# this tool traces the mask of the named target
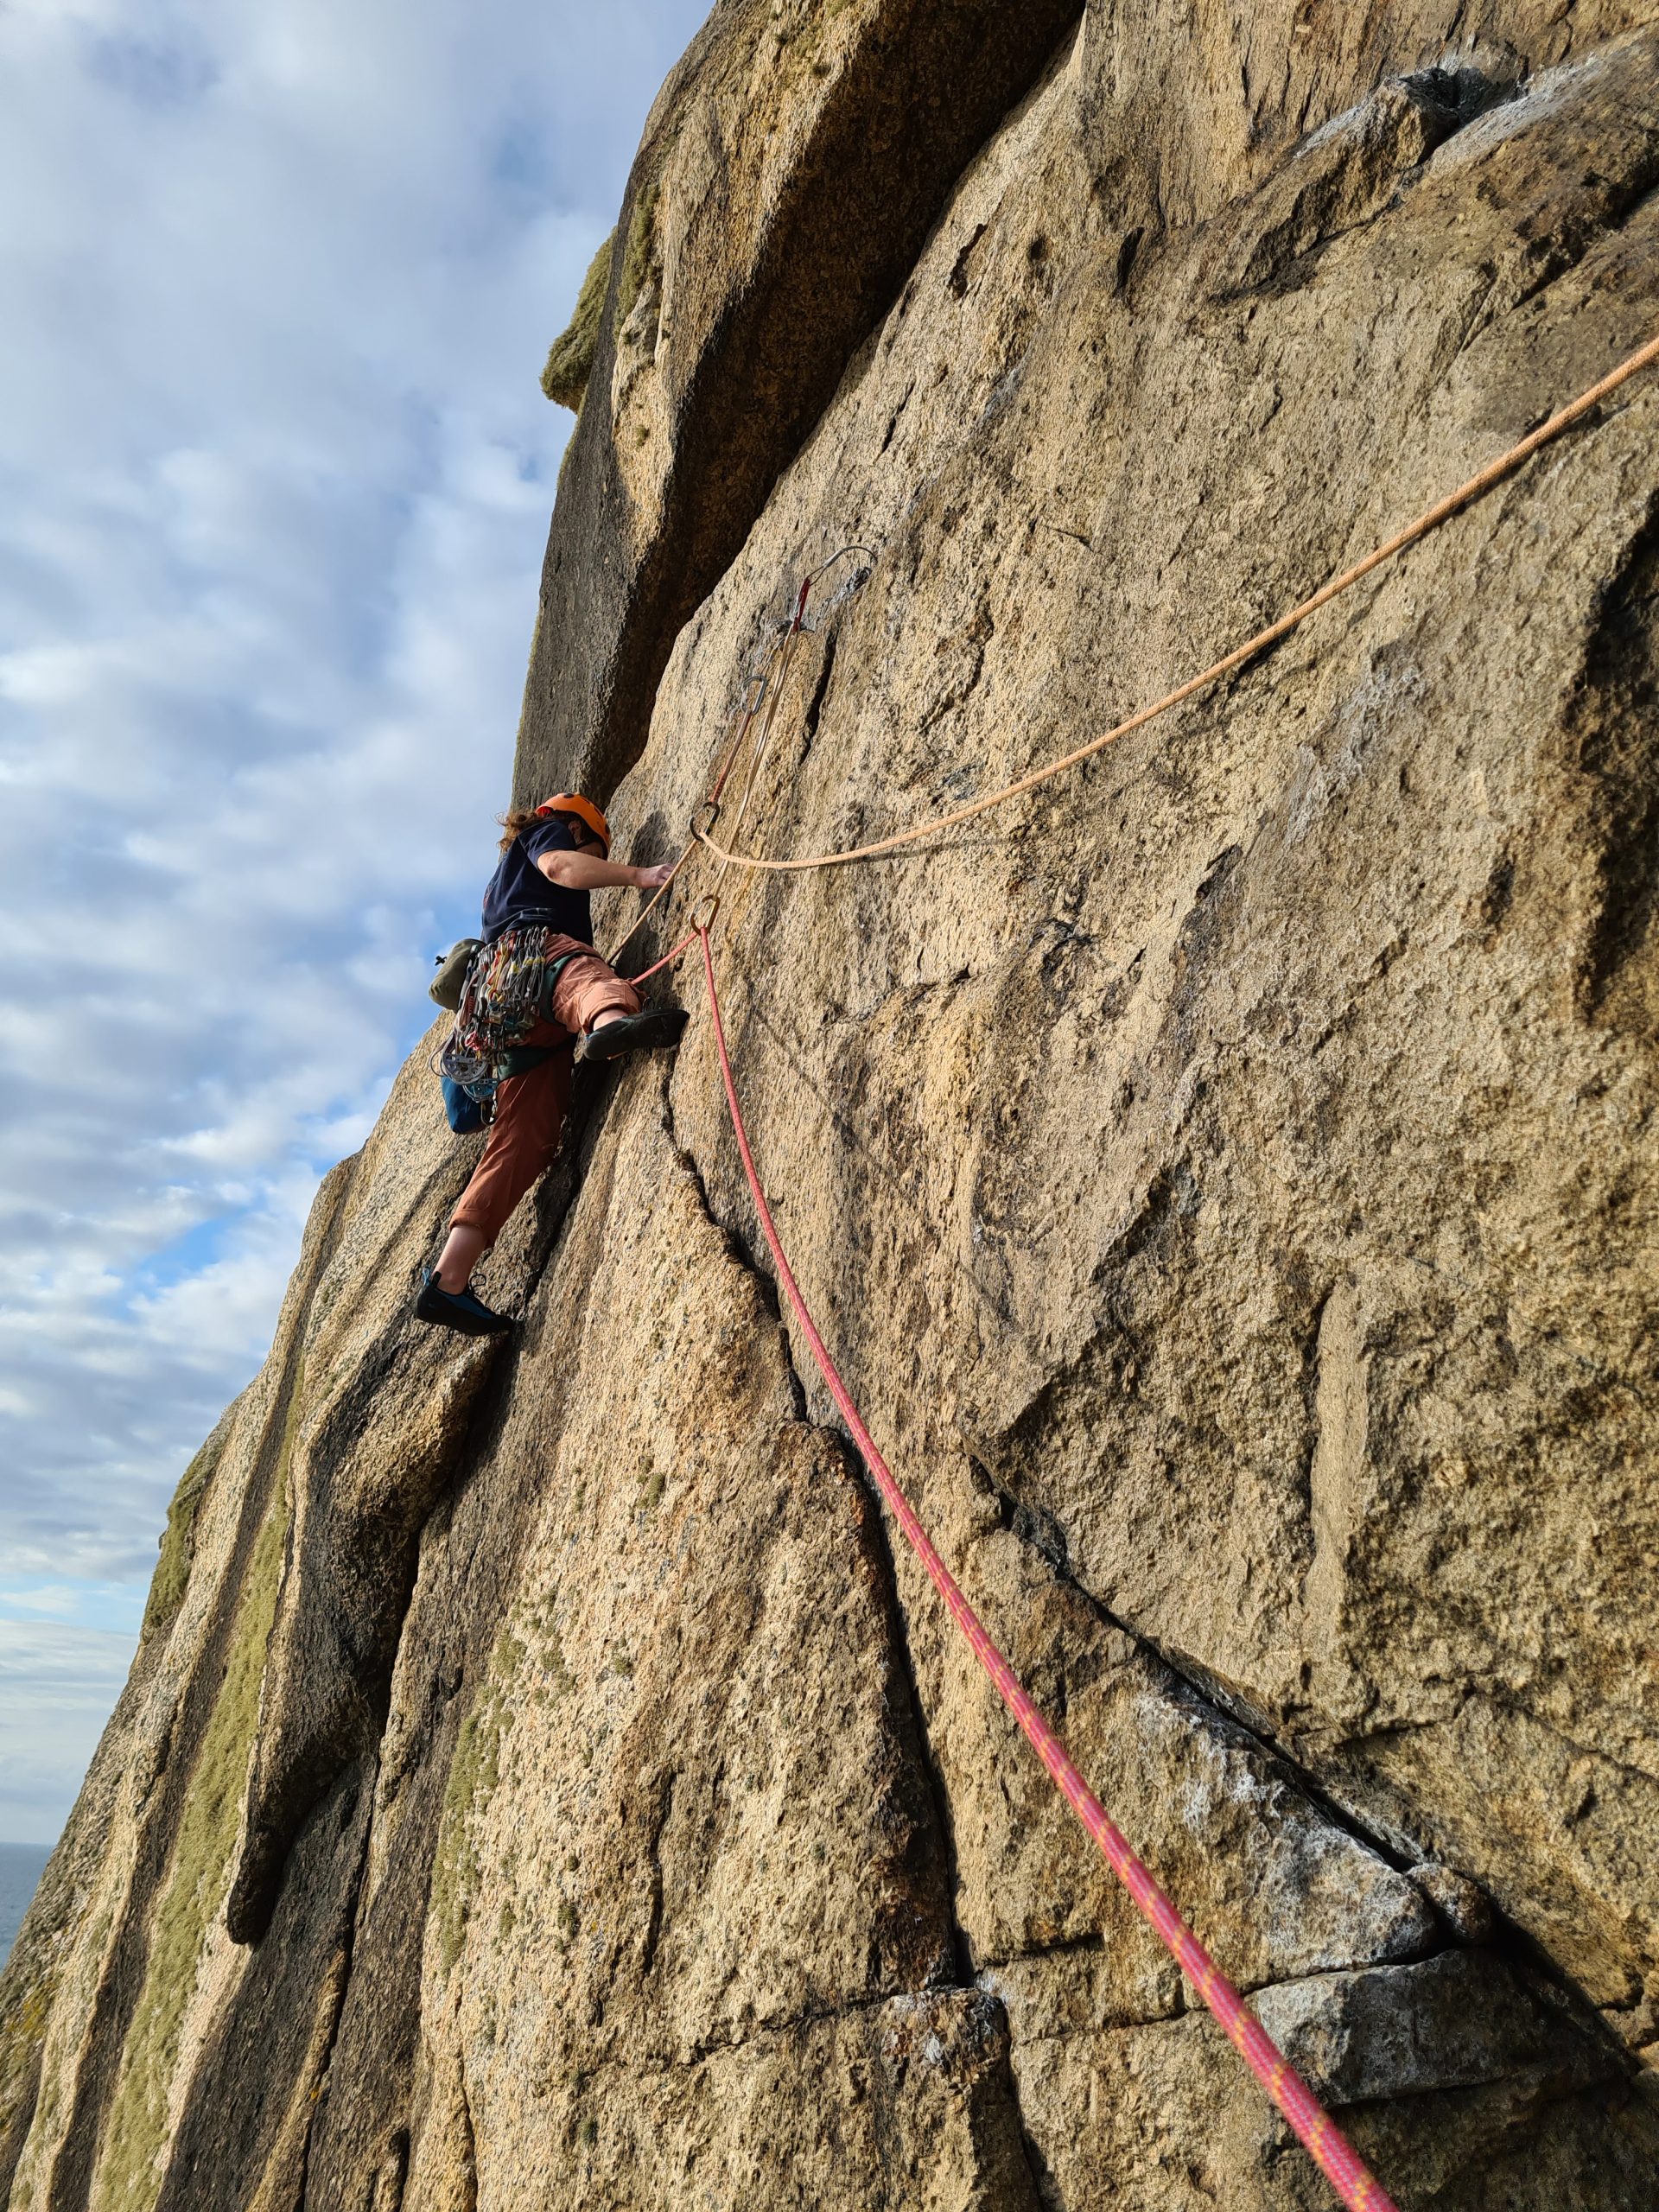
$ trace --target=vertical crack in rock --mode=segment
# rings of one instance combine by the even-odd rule
[[[872,1539],[881,1561],[890,1637],[903,1669],[918,1752],[925,1774],[944,1867],[950,1937],[957,1983],[965,1989],[980,1989],[971,1949],[957,1914],[960,1884],[952,1813],[947,1785],[933,1745],[899,1594],[887,1516],[871,1479],[849,1440],[841,1440],[850,1466],[867,1487],[872,1501]],[[1046,2202],[1042,2184],[1044,2161],[1028,2128],[1021,2103],[1018,2077],[1011,2063],[1005,2063],[1006,2084],[1027,2183],[1033,2203]],[[994,1998],[1011,2046],[1012,2032],[1001,1999]]]
[[[1659,497],[1655,497],[1602,596],[1567,721],[1580,769],[1592,785],[1586,810],[1596,877],[1595,906],[1579,963],[1578,999],[1586,1015],[1650,1020],[1659,1011],[1659,987],[1648,978],[1645,993],[1637,957],[1651,938],[1659,897]],[[1628,973],[1633,986],[1621,995],[1617,987]]]
[[[479,2186],[477,2134],[466,2075],[464,2052],[458,2055],[456,2063],[456,2082],[458,2109],[461,2126],[462,2152],[459,2212],[477,2212]]]
[[[284,1570],[265,1676],[244,1838],[226,1914],[233,1940],[257,1943],[270,1923],[294,1836],[346,1764],[372,1751],[381,1738],[394,1665],[411,1595],[421,1534],[433,1510],[511,1400],[519,1356],[512,1338],[497,1338],[457,1350],[445,1333],[415,1324],[400,1310],[352,1367],[346,1384],[305,1433],[297,1475],[303,1508]],[[614,1086],[601,1081],[573,1102],[568,1143],[551,1174],[556,1194],[550,1219],[544,1205],[523,1296],[528,1310],[557,1246]]]
[[[851,1478],[868,1502],[867,1539],[877,1574],[876,1592],[884,1614],[887,1642],[904,1684],[911,1753],[925,1786],[940,1874],[940,1899],[957,1988],[994,2005],[1006,2041],[1006,2012],[999,2000],[977,1987],[969,1942],[957,1916],[958,1873],[950,1802],[944,1779],[933,1748],[900,1599],[884,1505],[850,1438],[839,1425],[818,1429],[834,1442]],[[775,1319],[798,1418],[810,1425],[807,1395],[794,1360],[791,1338],[773,1277],[756,1260],[744,1238],[715,1212],[700,1166],[677,1135],[672,1109],[671,1081],[664,1081],[662,1123],[677,1159],[693,1183],[704,1216],[724,1240],[732,1256],[754,1279],[766,1308]],[[1002,2083],[1014,2126],[1016,2154],[1024,2186],[996,2198],[994,2212],[1021,2212],[1021,2203],[1046,2202],[1039,2178],[1044,2163],[1026,2125],[1014,2071],[1005,2056],[1001,2068]],[[944,1960],[925,1986],[946,1989]]]
[[[241,1970],[226,1988],[189,2073],[172,2137],[155,2212],[233,2212],[302,2203],[313,2134],[349,1986],[358,1904],[365,1870],[376,1770],[372,1758],[346,1771],[307,1821],[295,1846],[295,1878],[284,1886],[267,1942],[239,1961]],[[238,2114],[234,2129],[225,2126],[230,2111]]]
[[[671,1768],[657,1778],[655,1802],[645,1840],[645,1851],[649,1873],[649,1902],[646,1924],[641,1944],[640,1969],[642,1976],[649,1975],[654,1967],[662,1926],[664,1897],[661,1849],[662,1838],[672,1813],[676,1777]]]
[[[837,627],[831,625],[823,634],[819,669],[803,715],[802,737],[797,764],[797,771],[804,765],[815,744],[826,699],[834,675],[839,632]]]
[[[869,1501],[868,1540],[879,1573],[878,1589],[890,1647],[903,1678],[914,1751],[925,1780],[942,1872],[942,1894],[951,1955],[961,1986],[972,1986],[971,1961],[956,1913],[957,1876],[948,1802],[931,1746],[899,1599],[884,1511],[861,1458],[841,1426],[824,1427],[810,1422],[807,1395],[794,1360],[791,1332],[781,1310],[777,1284],[769,1271],[759,1264],[739,1233],[721,1220],[711,1205],[706,1183],[694,1157],[681,1143],[675,1130],[669,1086],[664,1085],[664,1126],[679,1160],[694,1184],[705,1217],[725,1241],[733,1256],[754,1280],[775,1321],[798,1420],[833,1440],[849,1474]]]
[[[295,1836],[344,1765],[378,1743],[396,1652],[411,1591],[420,1531],[464,1454],[477,1402],[512,1362],[500,1338],[471,1349],[452,1367],[448,1344],[424,1344],[414,1387],[451,1397],[435,1435],[413,1455],[386,1450],[391,1440],[371,1433],[381,1408],[409,1416],[392,1385],[408,1376],[410,1324],[399,1314],[311,1432],[302,1470],[301,1525],[289,1553],[267,1665],[244,1840],[227,1907],[227,1923],[237,1942],[257,1943],[270,1924]]]
[[[957,1916],[957,1904],[960,1885],[951,1811],[944,1780],[931,1741],[900,1599],[886,1514],[861,1460],[849,1442],[836,1433],[850,1468],[869,1491],[876,1509],[873,1516],[873,1539],[883,1568],[882,1588],[893,1645],[901,1664],[918,1748],[926,1779],[944,1864],[950,1942],[957,1981],[963,1987],[973,1986],[974,1968],[969,1944]]]
[[[296,2209],[305,2205],[308,2189],[311,2158],[317,2121],[316,2104],[325,2097],[349,1991],[362,1897],[365,1885],[372,1830],[372,1803],[376,1776],[365,1777],[365,1787],[370,1796],[370,1812],[363,1823],[361,1844],[346,1904],[345,1932],[337,1994],[330,2011],[326,2043],[307,2096],[307,2113],[298,2177],[291,2202]],[[399,2201],[402,2193],[400,2176],[397,2194]],[[394,2202],[389,2212],[397,2212]]]
[[[701,1166],[678,1136],[672,1107],[671,1077],[665,1071],[662,1090],[662,1126],[677,1160],[693,1185],[702,1212],[723,1243],[732,1259],[754,1281],[766,1310],[777,1326],[779,1341],[796,1417],[804,1425],[810,1425],[806,1395],[793,1358],[792,1348],[776,1283],[768,1269],[760,1264],[742,1230],[721,1220],[713,1207]]]

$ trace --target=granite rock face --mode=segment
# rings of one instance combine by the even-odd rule
[[[1026,799],[889,860],[798,876],[728,874],[714,937],[736,1070],[766,1184],[810,1305],[949,1564],[1136,1848],[1412,2212],[1637,2212],[1659,2198],[1659,1697],[1654,1649],[1659,1199],[1659,378],[1628,388],[1517,476],[1218,690]],[[505,1346],[438,1340],[409,1318],[413,1278],[468,1169],[417,1052],[368,1146],[325,1184],[271,1356],[181,1484],[137,1664],[0,1993],[0,2166],[13,2212],[518,2212],[527,2207],[1310,2208],[1332,2197],[1053,1794],[869,1489],[762,1261],[694,964],[653,986],[694,1009],[683,1047],[584,1090],[564,1154],[486,1264],[485,1294],[524,1315]],[[1650,7],[1090,6],[1084,13],[861,4],[719,8],[658,102],[633,177],[554,530],[521,745],[520,789],[585,780],[641,858],[678,849],[747,679],[810,568],[855,542],[817,599],[738,842],[777,855],[846,845],[921,821],[1076,744],[1249,636],[1630,352],[1659,320],[1659,13]],[[629,962],[666,951],[715,872],[702,855]]]

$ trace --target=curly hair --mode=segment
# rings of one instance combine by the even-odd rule
[[[584,840],[594,839],[594,833],[589,824],[577,816],[565,812],[548,813],[538,808],[512,809],[496,818],[504,833],[499,842],[499,850],[504,854],[524,830],[538,823],[551,820],[562,821],[578,831]]]

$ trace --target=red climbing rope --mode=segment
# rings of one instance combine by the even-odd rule
[[[789,1300],[817,1364],[883,1497],[965,1637],[1046,1769],[1120,1879],[1351,2212],[1397,2212],[1396,2207],[1185,1925],[1154,1878],[1104,1811],[956,1584],[868,1433],[812,1320],[778,1236],[750,1148],[726,1044],[708,927],[698,928],[714,1032],[732,1123],[761,1227]]]
[[[636,986],[656,974],[676,960],[696,941],[697,933],[695,930],[685,937],[668,953],[645,969],[638,974],[623,979]]]

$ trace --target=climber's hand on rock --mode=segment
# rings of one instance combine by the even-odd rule
[[[665,886],[673,874],[675,862],[667,861],[637,868],[635,872],[637,885],[641,891],[655,893]]]

